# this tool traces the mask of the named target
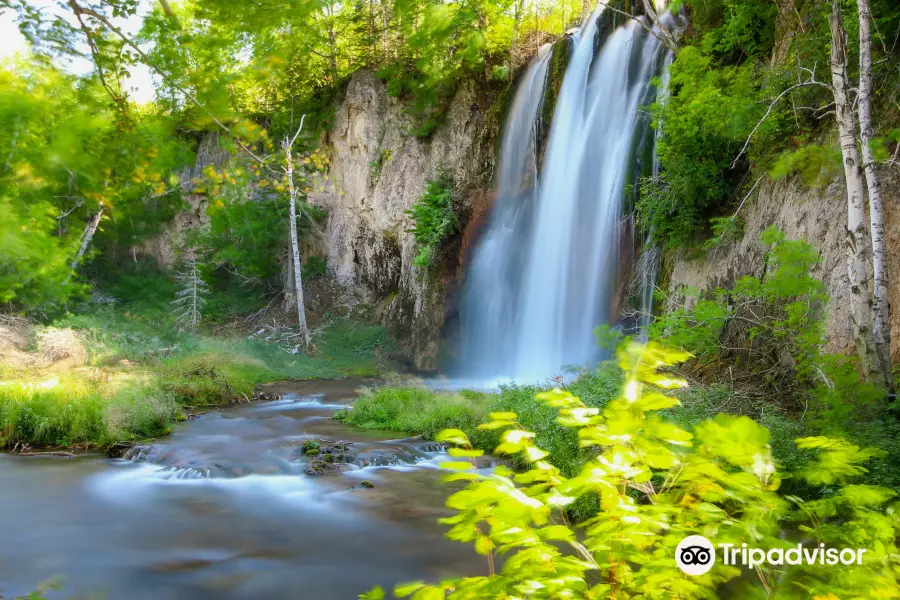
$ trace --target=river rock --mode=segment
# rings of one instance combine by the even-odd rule
[[[136,462],[142,462],[146,459],[152,447],[150,444],[131,442],[117,442],[107,449],[107,456],[110,458],[116,458]]]
[[[316,458],[310,460],[307,465],[306,472],[307,475],[316,475],[339,474],[346,468],[346,465],[342,463],[329,462],[321,459]]]

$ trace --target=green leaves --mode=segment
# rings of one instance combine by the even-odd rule
[[[184,145],[172,135],[173,121],[148,109],[140,112],[140,129],[121,112],[94,78],[75,78],[36,58],[19,60],[0,69],[0,137],[8,146],[0,167],[0,302],[11,302],[15,309],[29,311],[40,307],[45,314],[84,290],[70,268],[87,224],[103,208],[102,218],[82,266],[104,250],[136,246],[181,207],[180,186],[170,176],[185,152]],[[115,257],[106,256],[114,264]]]
[[[435,441],[455,444],[463,446],[469,446],[470,442],[467,435],[461,429],[445,429],[437,434],[435,437]]]
[[[406,214],[414,220],[414,227],[408,231],[413,233],[420,250],[415,259],[416,267],[425,268],[430,266],[435,252],[448,238],[459,230],[459,220],[454,210],[451,184],[448,173],[441,173],[438,179],[428,182],[425,192]]]
[[[848,479],[868,472],[862,464],[874,458],[883,456],[884,452],[875,448],[869,448],[861,449],[857,446],[840,439],[835,439],[821,436],[796,439],[797,447],[802,450],[816,450],[820,451],[815,461],[807,465],[800,474],[810,485],[826,485],[840,482],[844,482]]]
[[[602,409],[585,406],[577,396],[560,389],[539,393],[540,400],[557,411],[559,425],[576,430],[580,443],[592,452],[580,472],[568,478],[547,461],[547,453],[535,444],[536,434],[521,427],[514,412],[492,412],[484,430],[503,430],[497,452],[524,456],[527,467],[515,474],[501,465],[491,474],[470,474],[468,487],[453,494],[446,503],[456,514],[443,520],[452,539],[472,544],[484,556],[504,555],[500,571],[484,577],[450,579],[433,588],[418,582],[397,587],[398,597],[489,599],[515,596],[542,599],[602,597],[635,598],[669,597],[716,598],[726,589],[737,597],[792,597],[792,590],[832,590],[841,597],[869,597],[873,580],[887,597],[900,591],[897,581],[900,569],[893,557],[900,520],[886,504],[896,496],[891,489],[864,485],[841,485],[846,478],[864,472],[862,462],[879,454],[837,439],[816,437],[797,439],[799,449],[820,453],[801,475],[812,485],[834,485],[812,502],[776,494],[783,474],[772,459],[769,430],[746,417],[721,414],[696,426],[696,435],[664,420],[659,411],[675,409],[679,404],[662,390],[680,383],[664,371],[689,355],[654,345],[629,344],[621,348],[616,359],[626,376],[619,394]],[[847,571],[794,566],[773,578],[763,569],[758,577],[742,578],[740,569],[719,564],[705,577],[687,577],[674,566],[675,545],[687,535],[704,535],[716,543],[749,544],[764,549],[786,549],[783,528],[789,528],[830,547],[861,547],[871,553],[871,561]],[[599,510],[575,527],[561,511],[580,498],[599,498]],[[446,430],[438,439],[466,445],[470,442],[461,430]]]

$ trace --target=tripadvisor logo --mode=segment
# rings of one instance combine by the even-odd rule
[[[706,573],[712,568],[715,563],[715,549],[713,545],[707,538],[697,535],[693,535],[685,538],[680,542],[676,548],[675,558],[678,566],[682,571],[689,575],[701,575]]]
[[[722,560],[725,565],[736,566],[740,565],[752,569],[764,564],[775,565],[810,565],[833,566],[840,564],[847,566],[860,565],[866,549],[839,548],[826,548],[824,544],[807,548],[801,544],[788,548],[775,548],[767,551],[759,548],[751,548],[745,543],[740,546],[733,544],[718,544]],[[683,572],[689,575],[701,575],[707,573],[716,562],[716,549],[707,538],[697,535],[685,537],[676,547],[675,556],[676,563]]]

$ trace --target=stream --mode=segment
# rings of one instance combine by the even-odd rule
[[[486,574],[486,563],[469,546],[444,539],[439,517],[449,515],[443,504],[453,488],[443,483],[437,463],[450,458],[432,443],[348,427],[331,418],[352,399],[360,380],[298,382],[277,387],[282,399],[213,411],[178,425],[170,436],[158,440],[129,459],[110,459],[97,454],[70,459],[0,456],[0,533],[0,597],[13,597],[33,591],[39,582],[62,576],[62,589],[48,598],[171,599],[352,599],[377,584],[389,590],[400,581]],[[320,475],[307,474],[311,459],[303,453],[304,441],[319,441],[318,469],[339,471]]]

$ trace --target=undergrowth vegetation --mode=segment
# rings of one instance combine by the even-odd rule
[[[733,287],[713,290],[687,303],[689,307],[660,317],[651,329],[650,337],[666,347],[687,349],[665,372],[690,384],[675,391],[675,400],[654,408],[654,420],[695,434],[738,417],[751,417],[762,444],[780,472],[791,473],[770,490],[816,502],[835,493],[835,489],[813,484],[801,474],[814,467],[815,454],[803,450],[795,441],[801,438],[823,436],[845,440],[840,447],[880,448],[866,455],[865,483],[882,489],[885,498],[900,491],[900,470],[897,466],[899,425],[884,400],[884,392],[860,380],[851,358],[824,354],[824,322],[828,299],[821,282],[810,274],[820,257],[808,243],[786,239],[781,232],[770,228],[760,240],[768,249],[765,276],[741,278]],[[564,478],[575,478],[596,457],[598,449],[581,438],[577,429],[558,418],[558,408],[540,394],[560,384],[547,381],[547,385],[502,387],[498,392],[440,392],[417,388],[387,387],[367,391],[351,408],[336,417],[357,426],[399,430],[438,440],[442,427],[461,430],[475,450],[508,454],[514,468],[527,469],[532,463],[525,455],[505,450],[498,430],[478,428],[492,413],[515,414],[516,427],[529,433],[529,439],[548,454],[541,458]],[[562,386],[562,392],[576,399],[588,413],[607,410],[618,401],[630,373],[619,364],[607,362]],[[576,522],[591,522],[599,512],[601,495],[584,492],[565,505],[565,513]],[[597,337],[613,339],[609,332]]]
[[[731,218],[741,199],[752,191],[759,176],[782,178],[798,172],[807,183],[840,174],[840,153],[832,109],[834,99],[828,70],[831,41],[827,17],[833,4],[826,0],[798,0],[785,11],[769,0],[686,0],[669,5],[685,7],[691,24],[683,34],[670,69],[669,92],[651,107],[656,125],[662,127],[657,146],[661,174],[642,179],[638,214],[647,231],[652,229],[657,243],[672,248],[695,248],[709,235],[716,219]],[[895,33],[900,25],[900,6],[892,0],[872,0],[869,4],[876,31],[873,35],[875,140],[879,160],[885,160],[900,137],[898,103],[900,48],[895,42]],[[853,10],[845,10],[851,80],[858,80],[859,26],[855,3],[843,3]]]
[[[864,465],[882,451],[858,446],[834,437],[809,436],[796,439],[796,450],[808,457],[799,468],[789,471],[778,464],[772,452],[770,431],[747,417],[721,414],[686,429],[661,416],[661,410],[678,411],[679,400],[665,391],[688,383],[667,370],[691,355],[654,344],[627,343],[619,349],[617,367],[625,377],[621,388],[602,408],[592,407],[568,392],[557,389],[538,394],[536,400],[556,415],[557,425],[568,430],[588,456],[579,472],[568,476],[551,461],[554,452],[545,449],[516,412],[493,411],[477,430],[497,433],[501,441],[494,452],[515,457],[526,466],[517,472],[502,466],[489,475],[473,471],[474,464],[453,461],[443,466],[456,472],[444,478],[469,484],[449,497],[448,506],[456,514],[444,519],[450,539],[473,544],[476,552],[486,557],[489,575],[447,579],[433,586],[421,581],[400,584],[394,590],[396,597],[466,599],[517,596],[533,598],[862,598],[895,597],[900,591],[896,540],[900,527],[894,490],[856,480],[867,471]],[[725,562],[697,577],[682,573],[674,559],[678,543],[690,535],[701,535],[718,543],[780,551],[755,568]],[[836,566],[784,561],[799,544],[805,547],[866,548],[858,562]],[[447,429],[435,438],[451,445],[450,456],[475,459],[483,453],[463,430]],[[573,527],[564,510],[583,497],[593,497],[599,505],[590,518]],[[794,477],[807,488],[804,497],[783,493],[781,482]],[[373,600],[385,597],[378,587],[360,597]]]
[[[487,559],[489,575],[446,580],[434,585],[421,581],[399,584],[393,592],[399,598],[494,598],[512,594],[536,598],[887,598],[900,594],[896,540],[900,531],[896,499],[900,489],[897,440],[900,427],[880,389],[862,381],[851,358],[823,353],[827,296],[822,283],[810,274],[820,258],[808,243],[788,239],[772,228],[760,240],[768,248],[764,273],[689,299],[685,308],[662,316],[652,326],[647,346],[620,337],[618,358],[580,376],[566,386],[503,387],[498,393],[448,392],[386,388],[370,391],[337,418],[365,427],[389,427],[417,433],[451,445],[451,456],[474,459],[487,451],[507,458],[512,468],[500,467],[490,474],[468,470],[468,463],[448,463],[448,480],[470,482],[449,498],[448,538],[471,544]],[[784,557],[790,548],[865,548],[859,563],[833,567],[781,562],[746,571],[746,566],[718,564],[704,576],[683,575],[673,560],[677,544],[688,535],[702,535],[718,544],[774,549]],[[385,598],[378,587],[361,598]],[[608,341],[615,337],[608,330],[597,335]]]
[[[258,384],[281,380],[378,375],[393,351],[393,343],[382,328],[351,317],[333,319],[323,325],[315,339],[315,351],[293,355],[275,344],[248,338],[246,334],[230,333],[212,335],[211,327],[248,308],[239,297],[218,293],[207,327],[196,332],[178,330],[169,304],[174,291],[170,279],[142,268],[140,273],[120,277],[95,296],[95,300],[52,322],[53,331],[69,332],[65,338],[78,352],[59,351],[61,357],[78,354],[78,360],[28,360],[39,348],[24,349],[20,363],[7,359],[0,369],[0,447],[31,446],[99,446],[164,434],[177,419],[196,407],[217,406],[250,401]],[[48,328],[37,328],[37,338]]]

